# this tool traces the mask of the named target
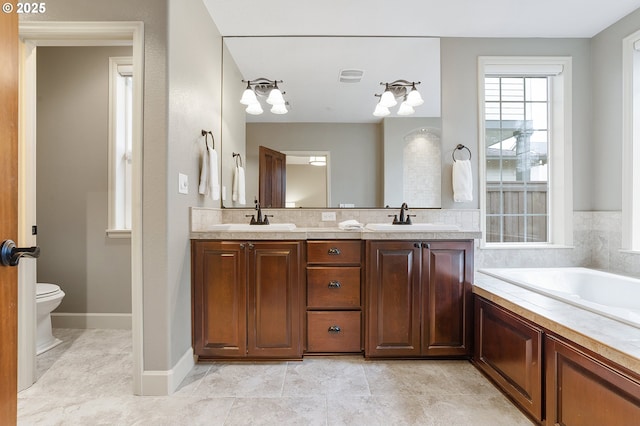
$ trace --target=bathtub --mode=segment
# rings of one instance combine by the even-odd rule
[[[573,305],[630,325],[640,328],[640,279],[632,278],[586,268],[574,267],[565,268],[495,268],[479,269],[479,272]]]

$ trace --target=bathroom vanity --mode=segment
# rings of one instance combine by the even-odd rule
[[[331,354],[354,353],[370,357],[387,358],[470,357],[472,329],[471,285],[473,278],[473,239],[479,235],[478,231],[415,232],[407,228],[378,231],[342,231],[335,228],[297,228],[287,231],[266,231],[262,228],[255,232],[218,230],[210,232],[192,232],[192,310],[194,351],[199,360],[228,359],[300,359],[306,354]]]

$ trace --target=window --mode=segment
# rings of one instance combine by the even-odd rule
[[[489,246],[493,244],[525,244],[529,245],[570,244],[572,240],[572,213],[570,133],[570,58],[499,58],[480,57],[479,62],[479,77],[481,160],[480,177],[484,243]]]
[[[109,221],[107,233],[110,237],[129,237],[131,228],[132,172],[132,90],[133,85],[132,64],[132,58],[128,57],[110,57],[109,106]]]
[[[622,226],[626,231],[622,233],[622,248],[634,251],[640,251],[640,30],[623,39],[623,138],[622,161]]]

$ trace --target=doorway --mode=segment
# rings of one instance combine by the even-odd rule
[[[35,224],[35,189],[36,125],[36,59],[38,46],[132,46],[133,73],[140,77],[133,83],[132,194],[131,269],[131,297],[133,353],[133,394],[142,394],[143,350],[142,297],[142,214],[141,209],[142,187],[142,101],[144,82],[144,47],[143,24],[138,22],[21,22],[19,28],[21,47],[20,139],[19,143],[21,169],[20,174],[19,196],[20,200],[19,225],[20,235],[24,235],[27,241],[33,241],[32,228]],[[36,336],[30,336],[30,330],[34,330],[35,324],[29,324],[35,316],[35,272],[21,269],[19,273],[19,281],[32,281],[23,285],[19,300],[19,309],[25,314],[19,317],[19,339],[28,343],[19,347],[19,359],[24,360],[24,368],[18,367],[21,384],[35,380],[35,357],[35,344],[29,344]],[[35,263],[30,263],[27,267],[35,268]]]

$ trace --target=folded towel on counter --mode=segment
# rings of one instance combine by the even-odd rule
[[[218,165],[217,152],[213,149],[207,146],[203,154],[199,188],[199,193],[206,196],[210,196],[214,200],[219,200],[220,196],[220,190],[218,174]]]
[[[244,168],[240,166],[236,166],[234,170],[233,182],[232,189],[232,200],[242,205],[246,205],[245,186],[245,175]]]
[[[345,220],[347,221],[340,222],[338,226],[339,226],[340,229],[345,230],[362,230],[364,229],[364,225],[355,220]]]
[[[473,200],[473,185],[471,164],[470,160],[457,160],[453,163],[452,174],[452,181],[454,202],[469,202]]]

